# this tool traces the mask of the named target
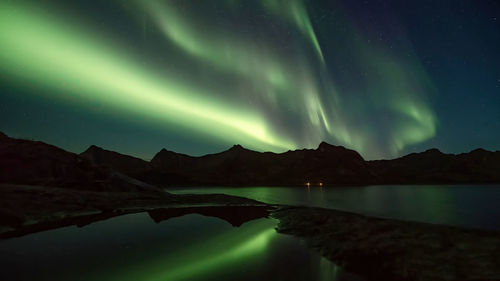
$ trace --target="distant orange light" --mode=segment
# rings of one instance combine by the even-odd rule
[[[323,185],[322,181],[321,183],[320,181],[319,186],[322,187]]]
[[[310,187],[310,182],[307,182],[306,185],[308,187]]]

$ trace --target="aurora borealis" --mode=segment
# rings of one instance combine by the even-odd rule
[[[0,6],[0,28],[1,130],[13,136],[39,139],[78,152],[93,143],[148,159],[162,147],[191,154],[216,152],[236,143],[255,150],[281,152],[289,149],[312,148],[325,141],[357,150],[367,159],[396,157],[408,152],[436,146],[446,151],[459,152],[477,147],[497,149],[500,142],[500,76],[498,65],[500,59],[499,4],[492,1],[446,1],[437,4],[430,1],[409,1],[405,5],[394,1],[306,1],[294,0],[218,1],[115,1],[1,1]]]

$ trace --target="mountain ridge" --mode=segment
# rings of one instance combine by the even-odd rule
[[[454,154],[444,153],[435,148],[389,160],[366,160],[356,151],[344,147],[321,142],[316,149],[304,149],[292,150],[280,153],[254,151],[237,144],[221,152],[199,156],[192,156],[168,150],[163,148],[149,161],[92,145],[78,155],[41,142],[11,138],[0,132],[0,164],[3,168],[3,172],[0,176],[0,183],[36,183],[60,185],[64,186],[82,184],[95,185],[115,177],[111,176],[112,172],[153,185],[162,186],[198,186],[209,185],[232,186],[304,186],[396,184],[449,184],[472,183],[500,183],[500,151],[493,152],[478,148],[466,153]]]
[[[457,154],[444,153],[435,147],[422,152],[413,153],[389,160],[366,160],[356,151],[340,146],[333,145],[323,141],[314,149],[298,149],[279,153],[254,151],[237,144],[221,152],[197,156],[179,153],[163,148],[150,160],[150,169],[144,175],[138,175],[139,179],[155,184],[166,185],[304,185],[308,183],[312,185],[354,185],[377,184],[413,184],[436,183],[500,183],[500,153],[478,148],[468,152]]]

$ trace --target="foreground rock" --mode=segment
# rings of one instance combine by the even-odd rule
[[[174,195],[164,192],[113,192],[78,190],[54,187],[0,184],[0,238],[8,238],[60,227],[70,225],[77,225],[81,226],[98,220],[102,220],[119,215],[169,208],[219,207],[236,206],[265,206],[261,203],[250,199],[220,194],[202,195]],[[190,211],[200,213],[199,209]]]
[[[371,280],[500,280],[500,232],[492,232],[476,230],[471,230],[432,224],[401,221],[368,217],[357,214],[319,208],[289,207],[276,210],[272,216],[280,220],[278,232],[289,234],[304,238],[314,247],[319,249],[323,255],[339,265],[344,266],[346,270],[365,276]]]

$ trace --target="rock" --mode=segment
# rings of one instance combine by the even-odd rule
[[[282,233],[289,234],[306,239],[310,245],[318,249],[326,257],[334,262],[343,266],[346,270],[360,275],[372,280],[419,280],[423,281],[456,280],[500,280],[500,233],[496,231],[485,231],[414,222],[410,222],[370,217],[352,213],[318,208],[296,207],[284,207],[272,213],[272,216],[280,220],[277,230]]]

